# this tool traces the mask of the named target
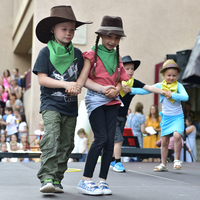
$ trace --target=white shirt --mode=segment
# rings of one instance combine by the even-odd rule
[[[21,133],[20,131],[24,131],[25,129],[26,126],[27,128],[27,123],[25,122],[21,122],[19,125],[18,129],[19,129],[19,139],[20,139],[22,135],[26,134],[27,136],[27,132],[23,132]]]
[[[179,115],[183,113],[182,107],[181,103],[176,102],[176,101],[173,103],[170,102],[170,100],[168,100],[165,96],[162,103],[162,113],[165,115],[170,116]]]
[[[80,140],[79,147],[79,153],[83,153],[82,152],[84,149],[84,142],[86,139],[86,146],[87,144],[87,138],[84,138]],[[88,152],[87,146],[86,149],[84,153],[85,154],[89,153]]]
[[[10,115],[7,116],[6,123],[10,123],[7,125],[6,126],[6,130],[8,135],[11,135],[18,132],[17,127],[16,119],[15,116],[14,116],[10,114]]]

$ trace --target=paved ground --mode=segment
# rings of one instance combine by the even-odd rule
[[[62,183],[64,188],[65,193],[61,194],[55,194],[45,195],[39,192],[40,184],[39,180],[35,177],[40,166],[40,163],[0,163],[0,198],[3,200],[42,200],[46,199],[65,200],[105,199],[114,200],[187,200],[200,200],[200,163],[183,163],[183,169],[179,171],[173,170],[173,166],[171,162],[168,165],[169,172],[153,172],[154,163],[133,162],[131,163],[124,163],[125,168],[127,169],[127,173],[117,173],[113,171],[109,171],[108,182],[113,192],[113,195],[107,196],[91,196],[79,194],[76,189],[78,183],[82,176],[82,172],[66,172],[65,177]],[[69,163],[69,168],[82,169],[83,171],[84,163]],[[96,181],[98,178],[99,164],[97,164],[93,180]]]

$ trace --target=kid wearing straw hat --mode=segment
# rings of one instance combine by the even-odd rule
[[[174,60],[170,59],[165,61],[162,68],[160,72],[165,79],[160,83],[155,84],[154,86],[166,91],[167,91],[169,99],[160,94],[160,101],[162,104],[162,114],[160,126],[161,126],[161,136],[162,140],[161,149],[161,157],[162,163],[154,168],[154,171],[157,172],[168,171],[166,166],[168,153],[168,146],[171,135],[174,137],[174,148],[175,154],[174,165],[174,169],[179,170],[182,168],[181,162],[180,160],[180,156],[182,145],[181,137],[183,133],[184,129],[184,117],[182,108],[181,101],[187,101],[189,97],[185,89],[181,83],[177,82],[178,76],[182,69],[178,67],[177,63]],[[148,94],[149,92],[143,89],[139,88],[134,88],[132,92],[135,94]]]
[[[39,192],[47,193],[60,192],[64,192],[60,181],[64,178],[64,173],[67,169],[67,162],[74,147],[74,134],[78,112],[77,97],[75,96],[70,96],[67,92],[71,87],[76,85],[78,90],[80,94],[80,87],[75,84],[77,79],[78,78],[83,66],[83,61],[82,52],[78,49],[74,47],[71,41],[73,39],[76,28],[84,24],[88,24],[93,22],[83,22],[76,20],[76,19],[71,6],[56,6],[51,9],[50,17],[44,18],[37,24],[36,31],[36,36],[40,42],[47,44],[40,52],[38,56],[33,69],[33,73],[37,75],[40,86],[41,94],[40,101],[41,99],[40,111],[43,119],[45,132],[40,143],[40,147],[42,152],[41,159],[41,167],[37,175],[42,184]]]

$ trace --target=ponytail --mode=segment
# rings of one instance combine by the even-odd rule
[[[100,37],[101,36],[97,35],[95,45],[95,55],[94,66],[92,71],[92,75],[95,77],[96,77],[95,73],[95,69],[97,61],[97,55],[98,45]]]

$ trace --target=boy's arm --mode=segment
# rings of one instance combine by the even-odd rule
[[[171,98],[175,100],[176,101],[186,101],[190,98],[189,97],[183,85],[179,83],[178,84],[178,89],[177,93],[172,93],[172,94]]]
[[[165,95],[166,92],[161,89],[156,87],[153,85],[154,86],[146,85],[142,88],[150,92],[159,94],[164,95]]]
[[[136,95],[134,94],[143,95],[151,93],[156,90],[159,89],[158,92],[161,92],[162,91],[159,86],[159,84],[155,84],[149,87],[148,85],[146,85],[142,88],[136,88],[132,87],[131,90],[130,95]],[[149,90],[150,91],[147,90],[148,88]],[[154,87],[153,89],[151,88]]]
[[[76,82],[72,82],[62,81],[56,80],[49,77],[48,76],[48,75],[44,73],[38,72],[38,81],[40,85],[45,87],[52,88],[66,88],[64,89],[69,90],[71,87],[76,85]]]

